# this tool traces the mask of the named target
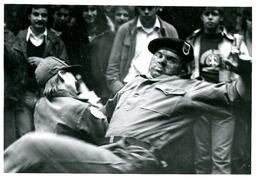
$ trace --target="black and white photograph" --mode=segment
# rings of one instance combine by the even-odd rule
[[[255,8],[251,1],[240,2],[223,0],[218,2],[206,1],[153,1],[68,1],[5,1],[1,4],[3,25],[1,51],[2,111],[2,175],[8,176],[12,173],[31,173],[36,176],[40,173],[97,174],[174,175],[255,175],[254,132],[253,119],[254,93],[252,89],[255,81],[254,72],[252,21]]]

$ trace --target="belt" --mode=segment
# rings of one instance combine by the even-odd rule
[[[152,153],[158,160],[161,163],[162,167],[166,167],[168,166],[166,162],[163,159],[160,152],[151,145],[150,143],[143,141],[137,139],[132,137],[114,136],[109,136],[111,137],[106,137],[99,140],[97,142],[98,145],[105,145],[115,143],[122,140],[123,141],[125,145],[134,145],[139,146],[145,149],[146,149]]]
[[[115,143],[122,140],[127,145],[134,145],[142,147],[148,150],[151,150],[152,146],[151,144],[143,141],[141,141],[132,137],[115,136],[109,136],[111,137],[106,137],[97,141],[98,145],[104,145],[108,144]]]

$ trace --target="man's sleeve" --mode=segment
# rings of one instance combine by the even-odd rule
[[[213,114],[217,116],[230,115],[231,111],[232,105],[235,105],[241,102],[242,100],[236,88],[237,82],[235,81],[231,83],[225,83],[213,84],[202,81],[199,81],[198,85],[196,85],[191,93],[192,107],[197,111],[201,113],[204,113]]]
[[[87,139],[91,141],[92,140],[94,141],[105,136],[106,131],[108,126],[107,120],[104,118],[98,118],[94,116],[91,112],[90,107],[86,107],[81,118],[80,117],[78,126],[79,132],[84,133],[85,137],[87,137],[88,138],[83,138],[84,140],[88,140]]]
[[[63,60],[67,63],[70,64],[70,61],[68,57],[67,50],[66,52],[66,47],[64,43],[60,38],[59,41],[59,47],[58,56],[55,56]]]
[[[116,34],[113,45],[106,73],[107,82],[108,86],[111,91],[111,92],[115,94],[118,91],[123,87],[123,83],[120,80],[120,69],[121,55],[123,43],[124,35],[124,30],[120,29]]]

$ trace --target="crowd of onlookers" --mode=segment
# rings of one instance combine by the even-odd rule
[[[225,12],[229,8],[215,7],[199,8],[193,7],[199,17],[184,13],[178,24],[182,24],[183,19],[191,19],[190,30],[190,36],[177,28],[174,20],[169,22],[168,13],[175,17],[175,7],[169,12],[172,7],[138,6],[104,6],[82,5],[5,5],[4,54],[4,142],[5,148],[23,135],[34,130],[34,111],[36,103],[42,95],[42,88],[37,82],[34,72],[39,63],[46,57],[53,56],[73,65],[82,65],[78,78],[82,79],[90,91],[94,91],[101,104],[105,104],[109,98],[115,95],[121,88],[134,79],[136,75],[147,75],[149,63],[148,59],[152,55],[148,50],[148,45],[151,40],[160,37],[182,38],[187,40],[194,48],[194,61],[184,67],[184,73],[191,73],[193,79],[204,80],[211,83],[228,82],[235,80],[237,75],[222,67],[222,58],[229,58],[231,51],[235,48],[245,55],[252,56],[252,19],[251,8],[235,8],[237,12],[233,29],[228,29],[224,26],[230,18]],[[196,122],[193,129],[195,150],[194,160],[196,173],[204,173],[205,166],[211,159],[213,164],[219,164],[214,162],[215,158],[223,156],[219,149],[225,149],[228,158],[231,154],[233,173],[249,173],[251,157],[251,103],[246,103],[235,110],[235,118],[220,121],[217,116],[203,115]],[[184,142],[185,147],[193,142]],[[194,28],[193,24],[201,24]]]

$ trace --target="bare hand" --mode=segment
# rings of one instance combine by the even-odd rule
[[[38,66],[38,65],[43,59],[44,58],[36,57],[29,57],[28,60],[29,64],[34,66]]]
[[[31,93],[27,92],[25,95],[25,105],[29,107],[30,108],[34,108],[36,103],[38,99],[33,93]]]

